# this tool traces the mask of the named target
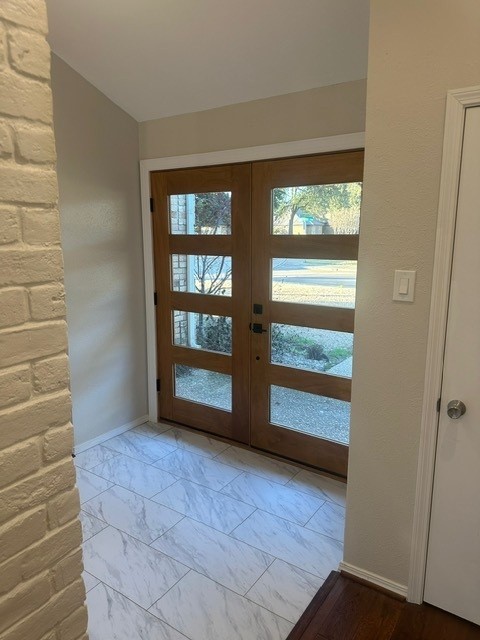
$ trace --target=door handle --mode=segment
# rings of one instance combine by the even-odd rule
[[[265,329],[263,329],[263,325],[260,323],[250,323],[250,329],[253,333],[262,334],[260,333],[265,333],[268,331]]]
[[[458,419],[466,413],[466,406],[462,401],[458,400],[451,400],[447,406],[447,412],[448,416],[452,419]]]

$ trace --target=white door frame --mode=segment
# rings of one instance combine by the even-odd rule
[[[150,172],[154,171],[244,162],[306,155],[364,148],[365,140],[364,132],[348,134],[268,145],[189,155],[141,160],[140,166],[142,220],[145,292],[147,352],[147,373],[148,419],[156,423],[158,414],[156,384],[157,372],[156,353],[157,355],[155,310],[154,301],[154,284],[153,239],[150,206]]]
[[[456,219],[456,214],[466,109],[470,107],[480,106],[480,86],[470,88],[454,90],[447,92],[446,113],[438,214],[427,350],[425,379],[414,516],[411,547],[410,568],[407,598],[410,602],[419,603],[423,601],[433,485],[438,423],[437,401],[441,395],[444,353]]]

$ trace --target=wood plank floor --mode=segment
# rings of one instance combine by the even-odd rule
[[[480,627],[467,622],[446,612],[426,604],[418,605],[403,602],[355,581],[336,572],[332,572],[327,580],[290,634],[287,640],[480,640]]]

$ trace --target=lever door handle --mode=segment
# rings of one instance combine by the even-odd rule
[[[268,331],[265,329],[263,329],[263,325],[260,323],[250,323],[250,329],[253,333],[262,334],[260,333],[265,333]]]

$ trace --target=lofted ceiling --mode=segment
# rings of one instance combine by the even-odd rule
[[[359,79],[366,77],[368,36],[368,0],[47,0],[51,47],[56,54],[138,121],[186,113]]]

